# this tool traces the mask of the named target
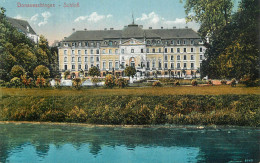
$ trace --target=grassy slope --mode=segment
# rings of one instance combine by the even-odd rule
[[[260,104],[259,100],[260,94],[260,88],[253,88],[237,87],[233,88],[229,86],[209,86],[205,87],[173,87],[151,88],[104,89],[102,88],[94,89],[84,89],[79,91],[70,89],[55,90],[51,89],[25,89],[1,88],[2,99],[0,103],[0,120],[36,121],[83,122],[98,124],[162,124],[166,123],[183,124],[207,124],[259,126],[260,124]]]

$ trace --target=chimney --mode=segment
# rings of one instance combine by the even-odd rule
[[[140,28],[143,28],[143,25],[139,25]]]
[[[85,31],[87,31],[86,27],[84,30]]]
[[[107,28],[104,28],[104,30],[107,30]]]
[[[176,26],[173,26],[173,29],[176,29]]]
[[[113,30],[115,28],[110,28],[110,30]]]
[[[72,31],[75,32],[75,28],[73,28]]]
[[[152,27],[149,27],[149,29],[152,29]]]
[[[163,29],[163,27],[160,28]]]

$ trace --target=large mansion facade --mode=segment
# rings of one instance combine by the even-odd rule
[[[109,73],[120,76],[124,76],[124,70],[126,66],[132,66],[136,68],[138,76],[161,76],[166,76],[185,77],[189,77],[200,76],[199,71],[200,65],[204,57],[205,48],[202,40],[195,31],[190,28],[186,28],[178,29],[174,27],[171,29],[152,29],[151,27],[147,30],[133,23],[120,30],[109,29],[99,30],[90,30],[76,31],[62,41],[59,48],[59,69],[63,74],[67,69],[71,72],[73,77],[81,75],[87,76],[89,68],[95,66],[99,68],[102,76],[104,76]]]

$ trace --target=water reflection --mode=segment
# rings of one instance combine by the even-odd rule
[[[259,154],[259,141],[260,130],[255,128],[208,128],[204,129],[190,128],[134,128],[112,127],[93,127],[73,126],[51,125],[27,124],[0,124],[0,162],[68,162],[86,162],[86,159],[92,162],[105,162],[108,160],[111,162],[191,162],[210,162],[249,161],[257,162],[260,161]]]

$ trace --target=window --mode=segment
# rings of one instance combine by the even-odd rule
[[[99,62],[99,57],[96,57],[96,61]]]
[[[99,64],[98,64],[96,66],[99,70]]]
[[[193,39],[192,41],[191,39],[190,44],[193,45],[194,43]]]
[[[115,40],[114,44],[117,45],[117,42]]]
[[[75,57],[72,57],[72,62],[75,62]]]
[[[180,48],[177,48],[177,53],[180,53]]]
[[[78,70],[81,70],[81,65],[78,65]]]
[[[67,47],[68,47],[68,43],[64,43],[64,46]]]
[[[143,49],[141,49],[141,53],[143,53]]]
[[[91,54],[93,54],[93,49],[91,49]]]
[[[150,68],[150,62],[147,62],[147,68]]]
[[[171,44],[174,45],[174,40],[173,41],[172,39]]]
[[[75,45],[75,43],[72,43],[73,48]]]
[[[153,47],[152,52],[155,53],[155,49]]]
[[[201,48],[203,47],[200,47],[200,51],[201,53],[203,49]]]
[[[180,45],[181,43],[181,41],[179,39],[177,42],[177,45]]]
[[[103,69],[107,68],[106,67],[106,62],[103,62]]]
[[[64,69],[67,70],[67,65],[64,65]]]
[[[191,60],[194,60],[194,56],[192,54],[191,56]]]
[[[184,48],[183,51],[186,52],[186,48]]]
[[[85,64],[85,70],[88,70],[88,66],[89,65]]]
[[[191,48],[191,52],[195,51],[193,50],[195,49]]]
[[[202,55],[200,55],[200,60],[202,60]]]
[[[174,66],[174,63],[171,63],[171,67],[173,70]]]
[[[167,53],[167,48],[165,48],[165,53]]]
[[[161,53],[161,48],[159,48],[159,53]]]
[[[90,57],[90,62],[94,62],[94,58],[92,57]]]
[[[91,46],[94,46],[94,44],[95,43],[91,42]]]
[[[91,64],[91,68],[95,65]]]
[[[152,67],[155,68],[155,61],[152,62]]]
[[[118,54],[118,49],[117,50],[116,48],[115,53]]]
[[[100,43],[98,41],[97,46],[98,47],[100,47]]]
[[[186,40],[185,41],[184,39],[183,44],[186,45]]]
[[[165,63],[164,66],[165,69],[169,68],[168,67],[167,63]]]
[[[149,48],[146,49],[147,53],[149,53]]]
[[[112,46],[113,44],[113,42],[111,41],[109,41],[109,46]]]
[[[200,39],[199,44],[203,44],[203,41],[201,40]]]
[[[78,57],[78,62],[81,62],[81,57]]]
[[[75,54],[75,50],[72,50],[72,54],[74,55]]]
[[[174,51],[172,47],[171,49],[171,53],[175,52]]]
[[[109,54],[112,54],[112,49],[109,49]]]
[[[107,42],[105,40],[104,45],[107,45]]]
[[[81,42],[79,42],[78,45],[81,46]]]
[[[180,63],[177,63],[177,68],[180,68]]]
[[[131,53],[134,53],[134,49],[131,49]]]
[[[121,49],[121,53],[124,54],[124,49]]]
[[[178,55],[177,58],[177,60],[180,60],[180,55]]]
[[[88,42],[85,42],[85,46],[88,46]]]
[[[160,41],[158,39],[157,44],[160,44]]]
[[[72,70],[75,70],[75,65],[72,65]]]
[[[184,55],[184,60],[186,60],[186,55]]]
[[[86,58],[85,56],[85,62],[89,61],[88,60],[87,56]]]
[[[64,55],[67,55],[67,50],[64,50]]]
[[[102,52],[102,54],[105,54],[105,49],[103,49]]]
[[[67,62],[67,57],[64,57],[64,62]]]
[[[174,56],[172,54],[171,56],[171,60],[173,61],[174,60]]]
[[[97,48],[96,53],[97,54],[99,54],[99,50]]]
[[[115,68],[118,69],[119,69],[119,63],[117,62],[115,62]]]
[[[194,63],[191,63],[191,69],[194,69]]]
[[[147,44],[150,44],[150,41],[148,39]]]
[[[85,54],[87,54],[87,50],[85,50]]]
[[[112,70],[112,62],[109,62],[109,70]]]
[[[157,67],[161,68],[161,61],[159,61],[158,64],[159,66]]]
[[[164,58],[165,60],[166,62],[168,58],[166,54]]]
[[[125,67],[125,62],[122,62],[121,67],[123,70]]]
[[[185,64],[184,62],[184,68],[188,67],[187,66],[186,62]]]

